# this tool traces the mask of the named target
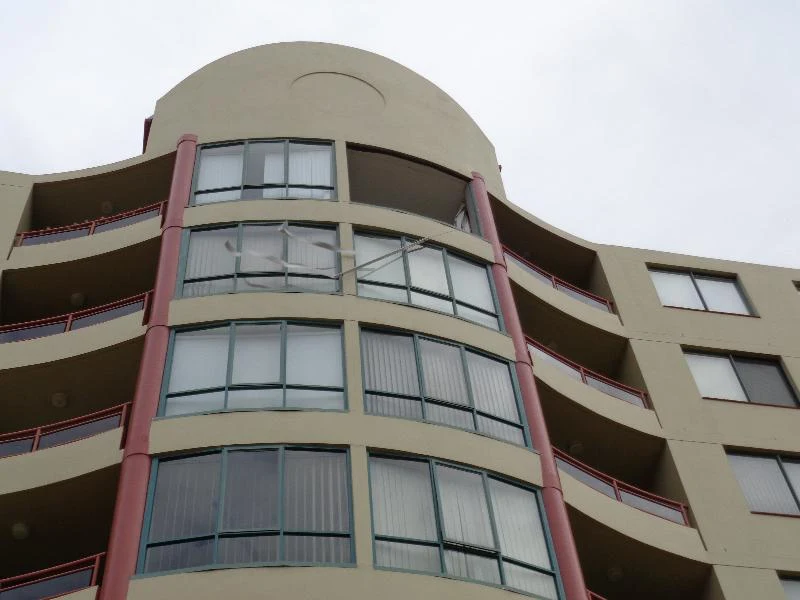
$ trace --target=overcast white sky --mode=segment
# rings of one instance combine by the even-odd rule
[[[40,173],[78,169],[119,160],[141,153],[142,120],[152,112],[156,99],[190,73],[221,56],[251,46],[278,41],[309,40],[347,44],[382,54],[429,78],[458,101],[494,142],[510,199],[553,225],[594,241],[800,268],[800,2],[793,0],[551,0],[489,1],[385,0],[131,1],[28,1],[3,4],[0,40],[0,170]]]

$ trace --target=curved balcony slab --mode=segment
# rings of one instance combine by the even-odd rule
[[[358,321],[365,324],[389,327],[404,327],[417,332],[463,343],[510,360],[514,359],[513,344],[509,336],[452,316],[424,309],[377,300],[333,294],[308,294],[259,292],[251,293],[228,294],[173,300],[170,305],[169,324],[175,326],[236,319],[267,319],[271,318],[308,319],[343,321]]]
[[[70,443],[36,451],[32,453],[16,455],[0,459],[0,495],[13,493],[59,482],[70,479],[120,463],[122,454],[121,446],[122,427]]]
[[[560,476],[565,502],[590,518],[611,528],[623,535],[654,548],[696,561],[704,562],[708,560],[702,540],[697,530],[648,513],[613,499],[574,478],[574,477],[560,469]]]
[[[163,418],[153,421],[150,436],[150,453],[155,455],[201,448],[243,444],[301,443],[367,447],[398,451],[439,458],[470,465],[509,476],[536,485],[541,485],[541,469],[538,455],[530,450],[473,433],[438,425],[396,418],[348,413],[314,412],[249,411]]]
[[[510,278],[525,291],[545,302],[555,309],[575,319],[613,335],[625,338],[627,335],[617,315],[590,306],[544,283],[512,262],[507,260],[507,268]]]
[[[406,600],[410,598],[434,598],[444,600],[510,600],[524,598],[520,594],[482,584],[433,575],[395,572],[373,569],[369,567],[350,568],[324,567],[260,567],[262,568],[224,569],[154,576],[135,577],[131,582],[127,598],[131,600],[172,600],[183,597],[199,600],[216,600],[220,598],[287,598],[296,597],[300,591],[302,600],[368,600],[379,594],[383,600]]]
[[[535,377],[550,387],[556,392],[594,413],[620,424],[651,436],[665,437],[654,410],[644,409],[599,391],[568,376],[555,366],[539,361],[533,368]]]
[[[146,327],[141,323],[145,312],[139,311],[128,315],[89,327],[49,336],[0,345],[0,370],[28,366],[61,360],[119,344],[131,340],[144,334]]]
[[[160,215],[155,217],[113,230],[66,240],[36,245],[14,247],[5,268],[12,269],[19,269],[66,262],[93,257],[141,243],[159,236],[161,232],[160,226],[161,220]]]
[[[188,228],[204,225],[248,221],[312,221],[334,223],[350,223],[357,228],[388,231],[431,239],[431,243],[437,243],[457,249],[488,262],[494,261],[490,244],[481,238],[428,218],[382,207],[344,202],[310,200],[244,200],[246,201],[224,202],[192,207],[185,211],[184,226]]]

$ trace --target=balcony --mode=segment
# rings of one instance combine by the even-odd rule
[[[158,214],[155,210],[169,195],[175,153],[171,153],[157,158],[112,171],[76,178],[35,184],[29,205],[19,226],[20,235],[17,240],[17,245],[29,245],[53,242],[98,233],[125,226],[146,218],[153,218]]]
[[[95,555],[33,572],[15,576],[0,580],[0,600],[27,600],[53,598],[98,585],[102,570],[105,553]]]
[[[590,600],[606,600],[606,599],[599,595],[587,590],[588,598]]]
[[[347,151],[351,201],[410,213],[439,221],[466,231],[474,230],[475,220],[468,210],[466,200],[469,180],[437,166],[411,159],[398,154],[372,148],[348,144]]]

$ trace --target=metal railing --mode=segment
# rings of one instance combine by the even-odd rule
[[[34,572],[19,575],[0,580],[0,600],[27,600],[34,599],[43,600],[56,597],[97,585],[100,575],[101,566],[105,553],[95,555]]]
[[[602,493],[623,503],[643,511],[682,525],[689,525],[688,510],[686,505],[643,490],[612,477],[584,464],[558,449],[553,449],[558,467],[583,483]]]
[[[588,599],[591,600],[606,600],[605,598],[599,595],[588,590],[587,589]]]
[[[161,202],[114,215],[65,226],[47,228],[18,233],[16,240],[16,246],[26,246],[43,244],[70,239],[87,236],[124,227],[162,214],[166,202]]]
[[[125,427],[131,404],[130,402],[90,414],[52,424],[15,432],[0,435],[0,458],[21,454],[33,452],[37,450],[62,445],[118,428]]]
[[[505,246],[503,246],[505,258],[510,260],[515,264],[544,283],[548,284],[557,290],[562,292],[579,301],[610,313],[614,314],[613,302],[605,298],[582,289],[552,274],[517,254]]]
[[[145,310],[145,321],[152,291],[141,294],[103,305],[66,314],[27,322],[9,324],[0,326],[0,343],[16,342],[40,337],[44,337],[78,329],[101,323],[142,310]]]
[[[541,360],[556,367],[571,377],[604,393],[640,407],[650,409],[652,408],[646,392],[630,386],[625,385],[584,367],[577,363],[559,354],[540,343],[530,338],[526,338],[532,361],[535,365],[537,360]]]

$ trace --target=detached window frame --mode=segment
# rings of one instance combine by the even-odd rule
[[[746,294],[738,276],[734,275],[727,276],[707,274],[698,271],[656,267],[648,265],[647,269],[658,297],[664,307],[698,311],[720,314],[756,317],[759,317]],[[677,277],[685,277],[690,281],[697,300],[700,302],[700,306],[690,306],[671,304],[665,304],[653,274],[662,274]],[[705,281],[731,284],[736,292],[746,312],[733,312],[709,308],[709,300],[703,295],[702,285],[697,282]]]
[[[357,290],[360,297],[401,303],[424,308],[464,319],[497,331],[504,331],[505,327],[489,266],[466,256],[435,244],[425,243],[410,251],[401,250],[386,259],[379,260],[364,267],[365,273],[359,273],[363,270],[356,267]],[[451,260],[461,261],[485,271],[488,289],[494,311],[459,298],[453,280]],[[417,252],[427,251],[441,252],[445,280],[440,282],[447,292],[438,291],[414,285],[414,269],[409,258]],[[359,238],[386,240],[403,248],[417,244],[420,240],[407,236],[394,236],[368,231],[359,231],[354,232],[354,243],[357,264],[359,262],[358,253]],[[394,262],[400,262],[403,282],[392,283],[370,278],[368,269],[375,267],[379,270]],[[387,291],[386,297],[364,293],[367,286]],[[450,305],[449,310],[440,310],[435,304]],[[396,298],[391,298],[392,291],[396,294]],[[476,318],[469,316],[470,312],[475,314]],[[491,325],[486,321],[496,321]],[[482,316],[484,321],[478,320]]]
[[[730,467],[752,514],[759,514],[781,516],[800,517],[800,457],[790,457],[773,454],[761,454],[728,450],[726,453]],[[778,470],[773,469],[771,474],[775,480],[770,482],[770,486],[765,486],[764,479],[769,478],[770,472],[761,472],[761,481],[742,481],[738,475],[750,475],[742,470],[737,470],[735,463],[736,459],[762,461],[763,465],[768,466],[771,462]],[[774,510],[763,510],[766,506],[754,506],[759,502],[771,502],[784,504],[788,509],[791,505],[794,509],[790,512]],[[752,488],[759,488],[756,493]],[[746,489],[746,485],[751,489]]]
[[[151,467],[145,516],[140,543],[136,571],[139,576],[156,576],[169,573],[266,566],[333,566],[346,567],[355,565],[355,551],[351,459],[348,447],[282,444],[233,446],[155,457]],[[343,481],[334,482],[327,472],[325,479],[330,488],[326,490],[336,502],[329,505],[311,506],[312,521],[322,523],[316,527],[291,527],[289,516],[297,520],[309,519],[301,512],[310,506],[291,509],[286,496],[301,493],[303,481],[287,480],[287,456],[292,454],[302,460],[316,453],[329,459],[341,456],[342,465],[328,464],[321,467],[336,468]],[[159,505],[159,477],[170,477],[162,472],[164,465],[200,458],[207,460],[212,477],[202,481],[202,466],[193,483],[196,497],[189,505],[169,506],[179,501],[168,497],[164,509]],[[195,562],[172,568],[148,568],[149,550],[179,545],[201,544],[200,548],[187,547],[183,562]],[[241,547],[237,553],[277,552],[277,560],[255,561],[225,561],[220,548],[220,541],[251,539],[250,547]],[[226,513],[226,502],[243,498],[241,493],[227,498],[228,488],[237,490],[245,486],[249,494],[261,501],[251,506],[249,521],[262,521],[258,527],[229,523],[243,520],[240,512]],[[273,470],[263,470],[263,478],[253,477],[252,469],[272,465],[246,460],[236,467],[231,455],[253,457],[257,454],[278,458]],[[290,553],[317,553],[339,555],[346,560],[293,560],[288,557]],[[349,547],[347,551],[331,542],[328,548],[312,547],[323,539],[345,541]],[[209,554],[208,543],[211,560],[201,562],[187,560],[192,552]],[[160,509],[171,511],[171,523],[158,522]],[[160,526],[170,525],[173,532],[170,536],[154,530],[154,521]],[[307,539],[310,543],[289,548],[286,540],[290,538],[294,540]],[[277,538],[277,548],[265,548],[264,541]],[[332,511],[317,520],[316,509]],[[345,522],[345,528],[331,527],[336,520]],[[335,507],[340,513],[334,516]],[[179,531],[189,528],[195,531]]]
[[[526,448],[532,445],[515,370],[510,361],[458,343],[413,332],[366,327],[361,327],[359,331],[362,372],[362,384],[364,392],[364,413],[371,415],[410,419],[454,428]],[[408,339],[412,340],[414,357],[413,375],[415,381],[408,381],[416,388],[417,394],[368,387],[368,363],[366,359],[365,334]],[[514,421],[476,407],[475,394],[471,380],[468,355],[502,364],[507,368],[518,421]],[[466,394],[465,403],[458,403],[439,397],[432,396],[426,388],[426,376],[421,345],[427,342],[457,350],[459,357],[457,367],[464,379],[457,382],[439,381],[439,387],[461,387]],[[446,421],[448,411],[453,418],[456,414],[469,418],[472,427],[462,427]],[[514,440],[499,435],[505,427],[519,432],[522,440]],[[395,403],[395,406],[378,409],[378,404],[381,400]],[[419,404],[419,415],[392,414],[391,410],[402,413],[415,412]],[[430,418],[433,411],[438,411],[442,418],[438,420]],[[497,435],[485,430],[495,426]],[[442,376],[440,372],[431,377]]]
[[[404,455],[378,450],[369,451],[368,460],[374,569],[396,571],[447,577],[500,588],[545,600],[561,600],[564,594],[550,531],[539,489],[475,467],[417,455]],[[390,503],[402,503],[418,493],[420,502],[410,506],[409,514],[400,515],[393,525],[401,527],[405,518],[415,516],[414,527],[428,529],[426,536],[410,535],[406,527],[403,532],[378,532],[376,513],[388,511],[392,507],[377,506],[376,502],[386,491],[375,473],[381,462],[416,464],[422,478],[418,485],[408,484],[409,491],[395,495]],[[537,532],[531,529],[529,538],[515,540],[509,529],[510,522],[500,523],[502,517],[519,517],[521,513],[499,512],[510,507],[514,500],[493,497],[493,484],[500,490],[504,486],[530,496],[538,517],[541,539],[534,537]],[[382,544],[419,549],[427,548],[431,554],[427,558],[439,564],[437,571],[380,564],[378,545]],[[443,477],[456,474],[476,482],[479,477],[481,489],[471,498],[464,498],[457,515],[444,512]],[[515,585],[510,572],[514,569],[539,576],[548,583],[552,583],[551,594],[542,595]],[[483,543],[463,540],[472,536],[464,529],[465,525],[477,526],[463,521],[468,511],[478,512],[486,508],[486,515],[474,514],[472,518],[483,516]],[[485,578],[454,573],[454,569],[473,570],[480,576],[482,560],[485,568],[494,563],[499,581],[490,581]],[[545,555],[547,566],[518,558],[520,551]],[[448,532],[448,526],[455,530],[460,528],[461,539],[456,538],[455,531]],[[426,560],[409,554],[409,560]],[[518,571],[517,582],[525,580]],[[520,548],[526,542],[533,542],[528,547]]]
[[[251,228],[266,227],[278,228],[285,223],[289,232],[295,234],[304,230],[315,230],[319,232],[333,232],[333,244],[337,247],[341,245],[338,225],[312,222],[243,222],[192,228],[184,231],[179,272],[180,285],[176,291],[176,298],[186,298],[229,293],[270,292],[300,292],[337,294],[341,293],[341,277],[329,277],[323,274],[314,272],[313,268],[305,269],[294,269],[289,265],[275,265],[275,269],[265,270],[242,270],[242,256],[244,241]],[[190,263],[193,233],[222,232],[230,229],[235,248],[231,253],[232,269],[208,275],[187,278]],[[282,248],[281,259],[290,264],[290,235],[281,234]],[[331,251],[333,258],[330,270],[331,275],[338,275],[341,271],[341,257],[339,252]],[[309,281],[308,288],[289,284],[292,279]],[[332,283],[331,289],[314,289],[314,282]],[[261,285],[262,281],[276,281],[282,277],[283,286]],[[195,293],[187,293],[194,285],[199,291]],[[204,292],[198,288],[206,285],[210,291]]]
[[[171,331],[157,418],[175,418],[194,415],[230,412],[259,411],[290,411],[313,410],[346,412],[348,408],[344,329],[343,323],[308,320],[239,320],[205,324],[201,326],[176,328]],[[341,363],[341,386],[288,382],[289,327],[314,328],[339,333],[339,359]],[[177,340],[181,334],[201,334],[205,331],[223,330],[227,328],[227,336],[224,365],[202,364],[197,367],[208,370],[213,368],[224,370],[225,382],[213,381],[214,385],[170,390],[173,379]],[[235,355],[237,344],[237,329],[260,326],[278,327],[280,332],[278,365],[279,377],[271,381],[256,383],[250,382],[237,383],[232,380],[236,368]],[[331,399],[341,398],[340,406],[305,406],[288,403],[292,390],[320,395],[321,404],[326,394],[331,395]],[[182,397],[189,400],[204,396],[220,406],[214,409],[211,404],[206,409],[169,412],[170,401],[179,401]],[[262,396],[262,406],[256,406],[251,396],[248,400],[248,393]],[[241,406],[231,406],[232,395],[241,396]],[[275,370],[275,363],[269,366],[265,361],[263,371]],[[280,405],[274,405],[280,395]],[[246,406],[249,399],[252,405]]]
[[[704,399],[744,403],[765,406],[787,408],[800,408],[797,391],[785,369],[781,360],[758,357],[740,356],[730,353],[716,353],[683,349],[684,355],[689,369],[700,394]],[[691,358],[692,356],[704,359],[714,359],[720,361],[726,361],[736,380],[728,382],[734,385],[736,397],[713,396],[705,395],[693,368]],[[756,397],[752,391],[749,376],[743,375],[742,370],[747,363],[773,366],[785,388],[787,399],[790,395],[793,404],[761,401],[761,397]]]
[[[190,206],[197,206],[222,202],[244,200],[286,200],[295,199],[333,201],[337,200],[335,145],[332,140],[289,138],[237,140],[205,144],[199,147],[196,154]],[[301,183],[292,180],[292,170],[290,166],[292,145],[327,147],[330,155],[329,180],[328,185]],[[241,147],[241,158],[232,162],[241,162],[241,173],[236,183],[235,178],[213,187],[199,187],[201,183],[204,151],[222,150],[226,148],[233,149]],[[264,165],[259,179],[250,179],[251,162],[258,156],[253,146],[259,144],[283,145],[281,181],[265,182]],[[308,190],[307,194],[297,191]],[[235,151],[231,151],[231,156],[235,156]]]

